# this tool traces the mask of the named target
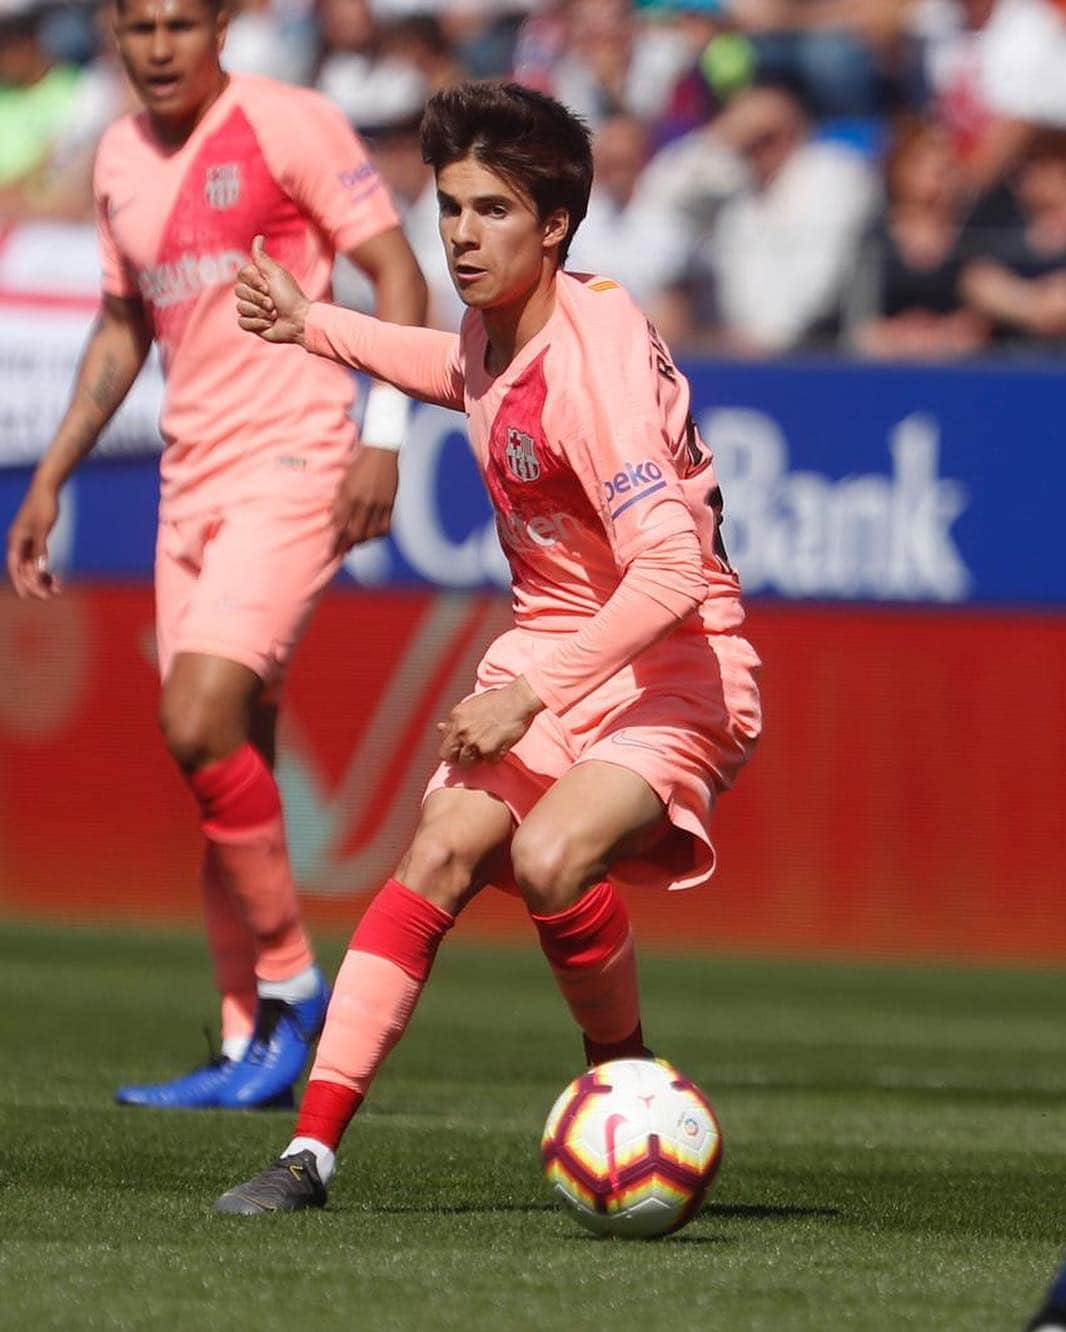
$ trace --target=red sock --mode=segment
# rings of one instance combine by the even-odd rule
[[[592,1067],[617,1059],[630,1058],[651,1058],[651,1053],[645,1046],[641,1024],[638,1020],[636,1028],[623,1040],[615,1042],[596,1042],[590,1039],[587,1034],[582,1037],[587,1064]]]
[[[546,916],[532,915],[542,947],[566,1001],[585,1038],[586,1053],[590,1063],[604,1062],[612,1058],[631,1057],[645,1053],[641,1028],[636,962],[628,913],[623,900],[611,883],[605,880],[585,893],[575,905],[560,913]]]
[[[215,980],[221,999],[221,1033],[223,1040],[249,1037],[254,1026],[257,1003],[256,953],[254,940],[216,862],[215,847],[207,841],[202,869],[204,919],[214,967]]]
[[[314,1064],[301,1107],[295,1135],[311,1137],[335,1150],[386,1056],[406,1030],[442,940],[455,921],[450,914],[391,878],[373,899],[354,934],[334,986],[333,994]]]
[[[231,754],[188,775],[188,781],[199,804],[204,832],[210,838],[256,827],[269,822],[281,813],[281,802],[278,787],[261,754],[251,743],[247,742]]]
[[[309,1137],[336,1151],[349,1123],[364,1099],[363,1094],[351,1088],[321,1079],[312,1078],[307,1084],[301,1104],[294,1137]]]
[[[254,941],[257,978],[264,980],[284,980],[311,966],[315,958],[301,921],[287,848],[280,796],[276,782],[258,750],[247,742],[234,753],[191,774],[188,780],[200,806],[202,827],[220,879]]]

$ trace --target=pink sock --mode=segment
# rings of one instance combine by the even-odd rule
[[[313,951],[300,919],[294,883],[289,862],[279,790],[273,776],[257,749],[247,742],[234,753],[191,774],[188,780],[200,806],[202,827],[225,891],[229,894],[254,941],[257,978],[264,980],[285,980],[314,964]]]
[[[253,1030],[257,998],[255,967],[255,942],[221,876],[213,844],[209,842],[206,846],[202,869],[204,919],[213,961],[216,984],[221,997],[221,1033],[223,1041],[250,1036]]]
[[[338,974],[315,1061],[301,1106],[295,1137],[309,1136],[335,1150],[348,1124],[364,1098],[382,1062],[405,1031],[431,969],[439,944],[454,922],[453,916],[391,878],[374,898],[360,922]]]
[[[542,947],[569,1008],[585,1036],[586,1052],[591,1064],[645,1053],[641,1028],[636,958],[628,914],[624,901],[610,882],[605,880],[585,893],[575,905],[560,913],[544,916],[532,915]]]

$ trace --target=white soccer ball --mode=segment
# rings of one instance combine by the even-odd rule
[[[722,1134],[711,1104],[699,1088],[664,1060],[624,1059],[603,1064],[575,1078],[557,1099],[547,1119],[540,1146],[546,1175],[556,1192],[583,1225],[599,1234],[646,1239],[678,1230],[696,1215],[722,1158]]]

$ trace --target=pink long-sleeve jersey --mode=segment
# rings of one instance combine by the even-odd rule
[[[560,272],[552,316],[499,376],[486,371],[487,334],[481,313],[469,311],[459,336],[394,326],[318,303],[311,308],[305,338],[308,350],[358,366],[423,399],[467,412],[471,444],[494,505],[501,542],[511,565],[516,625],[560,636],[557,648],[526,677],[543,701],[561,713],[632,657],[669,632],[732,632],[744,619],[737,576],[729,565],[720,534],[721,498],[713,462],[691,418],[689,387],[656,332],[623,288],[610,280]]]

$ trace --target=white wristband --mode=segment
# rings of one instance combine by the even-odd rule
[[[410,400],[401,392],[390,384],[374,381],[367,394],[362,427],[362,441],[366,446],[394,451],[400,451],[406,436],[410,412]]]

